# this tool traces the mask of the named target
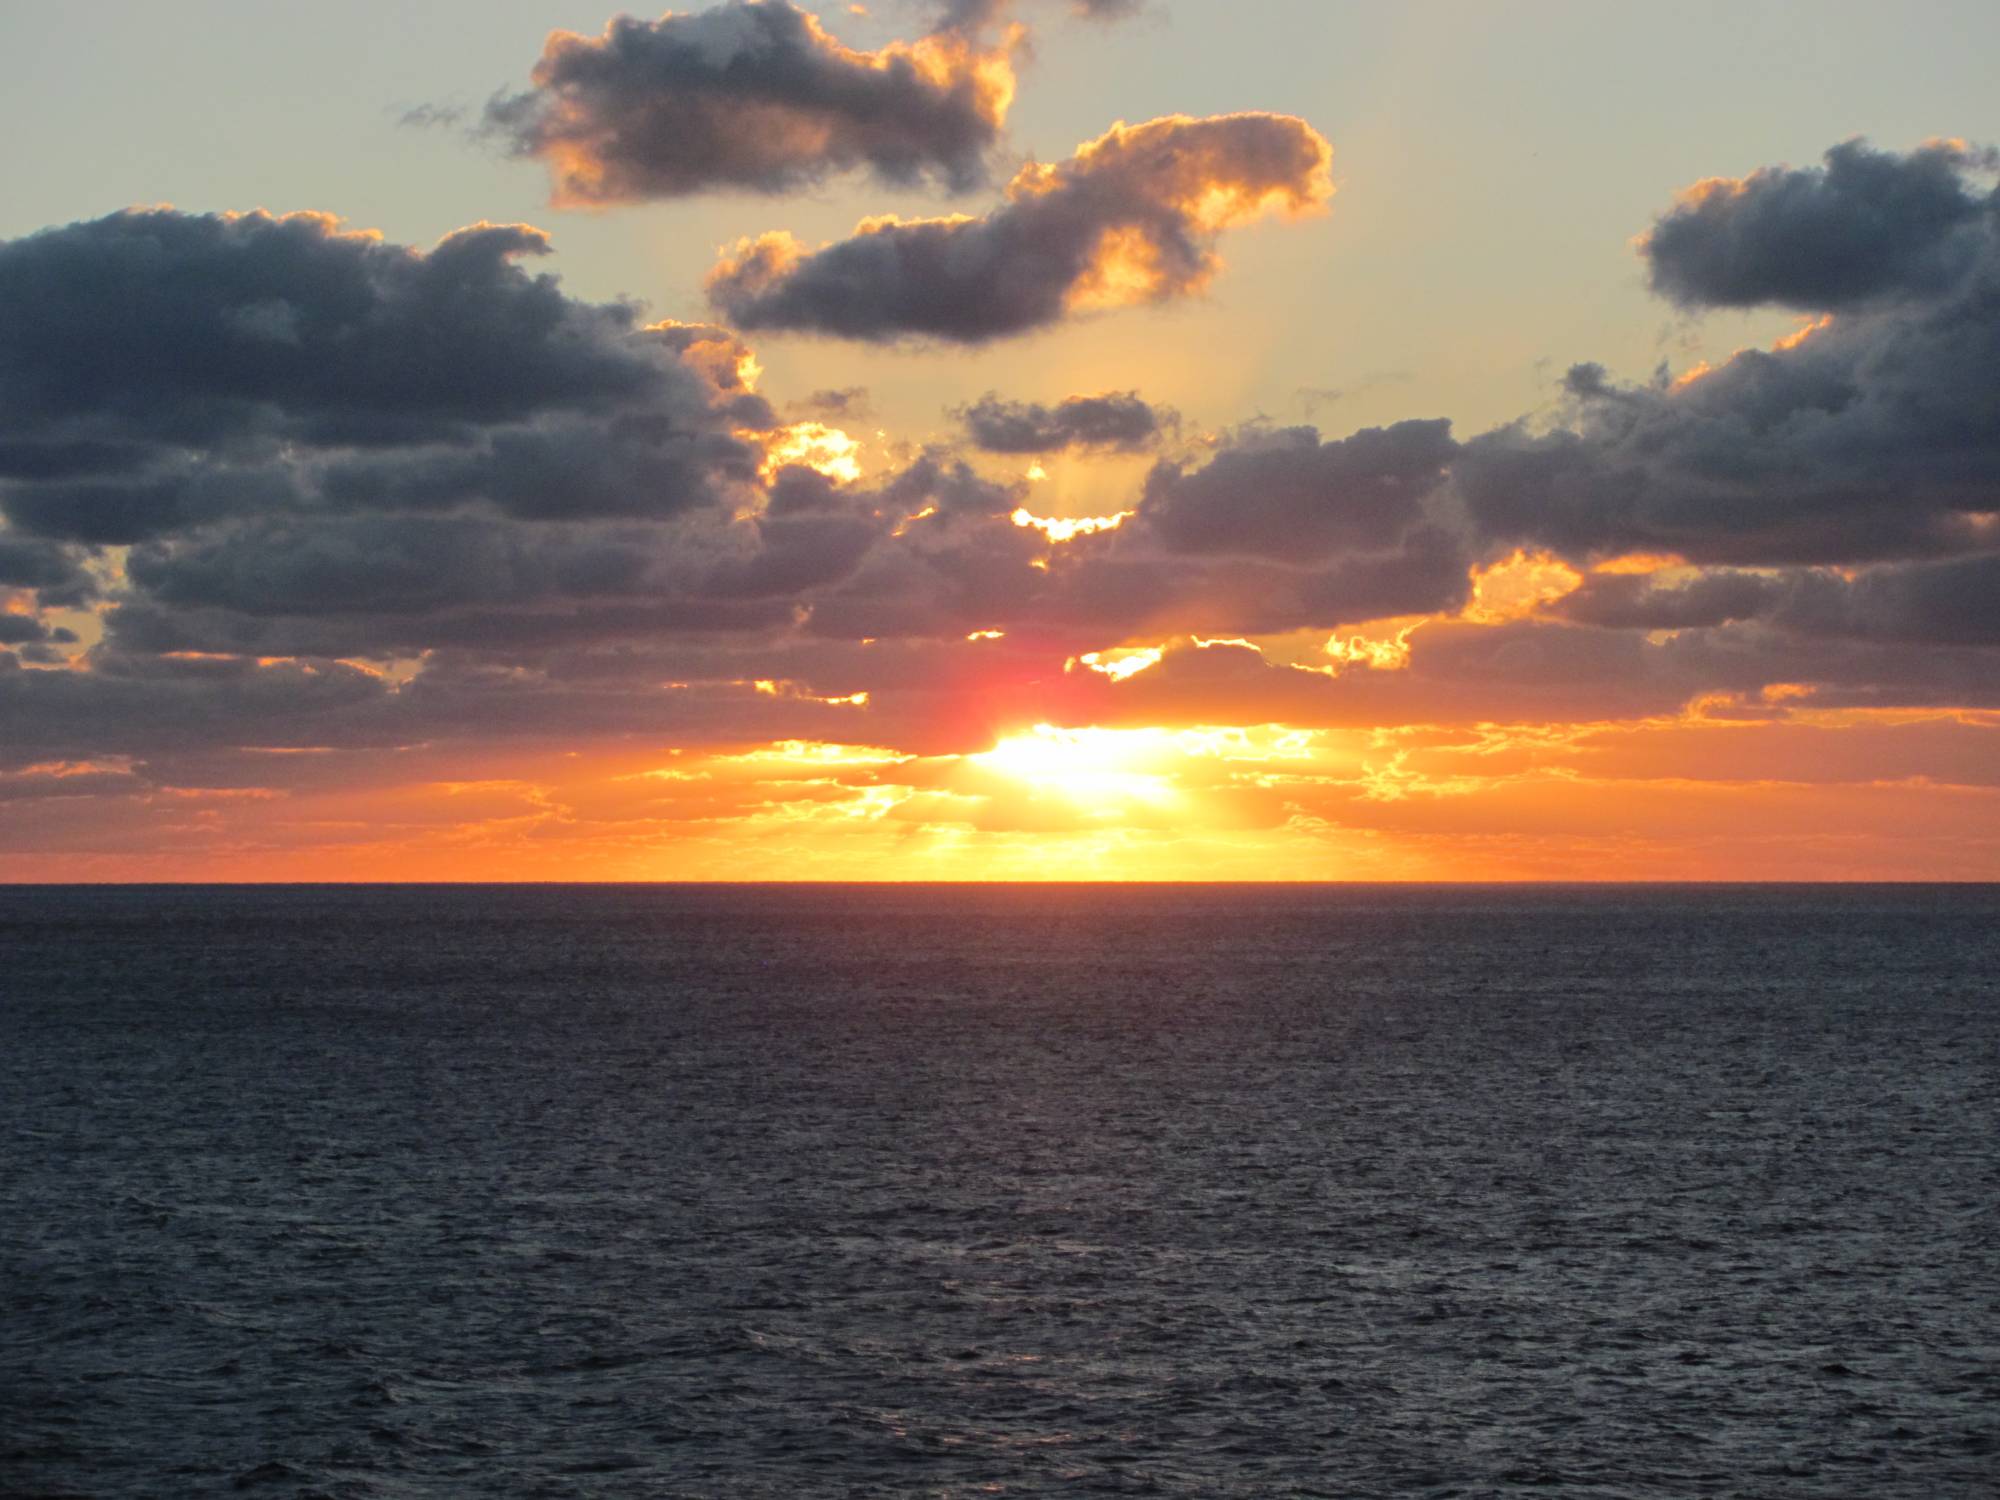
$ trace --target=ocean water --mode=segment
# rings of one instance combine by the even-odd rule
[[[22,1496],[1496,1496],[1991,1497],[2000,1475],[2000,888],[616,888],[0,889],[0,1495]]]

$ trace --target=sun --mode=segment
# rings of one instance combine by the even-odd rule
[[[1036,791],[1058,794],[1086,807],[1136,803],[1158,806],[1173,801],[1178,794],[1161,767],[1172,748],[1164,731],[1087,728],[1060,728],[1045,723],[1001,739],[993,749],[968,757],[969,762],[1017,781]]]

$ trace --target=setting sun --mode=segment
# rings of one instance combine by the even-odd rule
[[[971,764],[994,770],[1037,791],[1051,791],[1103,816],[1115,815],[1117,803],[1137,802],[1158,806],[1177,796],[1165,768],[1172,752],[1172,736],[1158,730],[1063,729],[1043,723],[1026,732],[1002,739],[993,749],[968,757]]]

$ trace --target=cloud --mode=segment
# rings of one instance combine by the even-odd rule
[[[715,564],[699,587],[704,596],[733,599],[789,599],[843,579],[853,572],[887,527],[871,506],[840,493],[831,479],[813,470],[791,465],[778,473],[764,512],[753,521],[754,543],[747,538],[743,553]]]
[[[484,518],[368,515],[257,520],[176,542],[150,542],[134,548],[126,564],[132,583],[157,606],[225,610],[250,616],[389,615],[434,612],[479,605],[530,608],[547,599],[613,596],[641,591],[649,572],[648,533],[590,528],[532,528]]]
[[[1784,581],[1770,574],[1721,569],[1663,581],[1649,574],[1600,574],[1591,576],[1579,588],[1552,604],[1551,612],[1571,621],[1613,629],[1652,631],[1708,628],[1766,614],[1785,593]]]
[[[1385,428],[1366,428],[1344,439],[1323,442],[1311,427],[1247,433],[1198,470],[1162,462],[1148,478],[1140,511],[1141,524],[1174,552],[1259,557],[1281,562],[1314,562],[1342,552],[1389,547],[1425,519],[1424,500],[1441,486],[1457,449],[1447,420],[1410,420]]]
[[[1713,569],[1667,578],[1637,574],[1599,574],[1551,606],[1550,613],[1567,620],[1609,629],[1679,632],[1755,622],[1772,633],[1805,638],[1836,638],[1887,643],[1987,647],[2000,645],[2000,553],[1937,561],[1885,564],[1858,570],[1812,568],[1760,571]]]
[[[43,607],[78,606],[93,600],[98,591],[97,582],[86,569],[79,549],[38,538],[0,533],[0,589],[35,590]]]
[[[1700,564],[1853,564],[1991,549],[1995,542],[1987,523],[2000,477],[2000,225],[1992,198],[1974,199],[1966,175],[1989,156],[1957,146],[1930,146],[1897,158],[1852,145],[1834,150],[1824,171],[1757,173],[1739,185],[1704,188],[1661,219],[1644,248],[1665,287],[1689,299],[1732,303],[1771,300],[1832,312],[1768,350],[1750,349],[1670,383],[1620,387],[1599,365],[1577,365],[1564,381],[1567,408],[1559,425],[1543,431],[1522,422],[1470,440],[1455,468],[1455,483],[1479,528],[1502,545],[1548,546],[1572,558],[1632,551],[1677,553]]]
[[[1048,454],[1075,447],[1115,452],[1139,452],[1156,445],[1166,429],[1178,427],[1179,415],[1168,408],[1154,407],[1130,391],[1068,397],[1055,405],[1003,401],[993,392],[954,412],[972,446],[988,452],[1019,455]]]
[[[1989,248],[1998,198],[1973,186],[1970,174],[2000,164],[1993,151],[1974,151],[1959,141],[1932,141],[1904,155],[1874,150],[1857,139],[1829,149],[1822,168],[1766,168],[1741,179],[1710,178],[1687,190],[1673,208],[1658,218],[1641,245],[1654,290],[1687,307],[1783,305],[1811,311],[1838,310],[1886,296],[1930,296],[1947,289]]]
[[[792,409],[832,421],[861,420],[872,416],[870,392],[863,386],[819,389],[791,404]]]
[[[1409,806],[1456,784],[1442,752],[1389,761],[1443,724],[1462,740],[1533,721],[1553,740],[1605,725],[1998,704],[2000,276],[1984,209],[1945,236],[1952,256],[1881,274],[1830,319],[1690,379],[1624,384],[1595,364],[1571,369],[1554,414],[1459,441],[1443,419],[1410,420],[1340,435],[1254,423],[1158,461],[1130,489],[1072,497],[1117,526],[1019,525],[1022,506],[1074,520],[1051,490],[986,475],[947,446],[918,455],[829,432],[853,467],[833,467],[777,417],[746,336],[720,323],[645,323],[634,307],[577,300],[529,269],[547,241],[526,226],[476,226],[426,251],[347,232],[328,216],[200,216],[145,209],[0,246],[0,769],[130,761],[127,771],[72,786],[139,798],[175,765],[266,789],[403,777],[401,766],[630,747],[632,755],[788,738],[954,756],[1036,723],[1316,725],[1393,747],[1341,796]],[[1185,294],[1212,274],[1219,230],[1263,210],[1322,202],[1325,144],[1296,120],[1250,116],[1120,127],[1058,167],[1027,169],[987,218],[939,222],[951,256],[938,274],[988,330],[1071,316],[1096,301]],[[1126,390],[1027,403],[986,395],[957,411],[965,447],[1010,454],[1157,449],[1173,415]],[[1500,608],[1487,565],[1519,548],[1528,591]],[[866,395],[836,388],[807,399],[828,426],[860,414]],[[1294,792],[1266,765],[1257,814],[1282,827]],[[60,607],[95,609],[103,638],[65,639]],[[1484,741],[1461,756],[1511,764],[1541,753]],[[679,819],[715,812],[692,792],[661,793]],[[56,773],[35,770],[20,801],[53,803]],[[1084,659],[1142,665],[1116,683]]]
[[[1773,623],[1780,628],[1812,635],[1828,635],[1875,641],[1945,645],[2000,646],[2000,553],[1943,561],[1889,566],[1867,570],[1851,577],[1836,573],[1813,573],[1797,579],[1772,614]]]
[[[191,214],[147,208],[0,243],[0,509],[17,530],[98,545],[128,544],[246,515],[365,509],[436,509],[476,502],[526,515],[668,513],[706,505],[754,470],[753,454],[733,430],[772,419],[717,350],[741,347],[723,330],[641,329],[631,306],[580,302],[518,263],[547,252],[547,238],[529,226],[480,224],[447,236],[426,253],[346,229],[328,214]]]
[[[397,123],[406,128],[421,130],[430,129],[456,129],[465,123],[467,111],[463,105],[443,103],[420,103],[397,112]]]
[[[448,433],[458,424],[518,418],[548,409],[602,410],[665,384],[667,373],[628,340],[632,309],[566,299],[552,278],[529,276],[517,262],[548,253],[547,237],[531,226],[479,224],[449,235],[427,253],[412,252],[322,214],[190,214],[141,208],[0,243],[0,413],[14,442],[35,423],[41,447],[88,462],[88,450],[154,440],[186,445],[255,438],[366,443]],[[94,417],[116,426],[110,438],[89,429]]]
[[[391,454],[368,454],[331,460],[322,471],[322,496],[337,508],[423,510],[482,504],[522,518],[551,520],[589,516],[666,517],[714,503],[724,482],[750,483],[756,467],[753,451],[731,433],[676,422],[672,417],[643,413],[607,421],[553,419],[544,423],[483,433],[460,444]]]
[[[1061,164],[1025,166],[1007,187],[1005,204],[978,218],[865,220],[851,238],[811,252],[783,231],[740,242],[709,275],[710,304],[740,328],[800,331],[880,342],[915,337],[974,344],[1042,328],[1089,309],[1170,301],[1203,290],[1221,265],[1214,246],[1223,231],[1271,212],[1302,213],[1322,207],[1332,194],[1330,145],[1304,121],[1281,115],[1251,113],[1205,118],[1167,117],[1136,126],[1119,124]]]
[[[5,647],[46,642],[51,638],[49,628],[41,621],[31,616],[7,612],[0,612],[0,647]]]
[[[595,38],[559,31],[550,36],[527,92],[497,99],[487,106],[487,125],[521,155],[541,158],[550,170],[554,201],[561,206],[601,205],[676,198],[713,190],[791,191],[858,168],[896,187],[930,180],[958,192],[981,185],[1014,93],[1011,38],[989,48],[957,29],[867,52],[844,47],[809,13],[781,0],[732,0],[715,8],[648,21],[619,15]]]
[[[930,6],[937,14],[937,30],[977,33],[1002,21],[1024,8],[1024,0],[929,0]],[[1071,16],[1081,20],[1104,23],[1115,22],[1136,16],[1147,8],[1149,0],[1054,0]]]

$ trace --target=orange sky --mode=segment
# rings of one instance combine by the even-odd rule
[[[131,761],[37,763],[5,774],[11,835],[29,847],[0,855],[0,877],[96,880],[1701,880],[1992,879],[2000,820],[2000,711],[1962,708],[1815,709],[1809,688],[1706,696],[1645,716],[1516,721],[1351,711],[1336,690],[1359,677],[1404,685],[1433,637],[1534,630],[1537,606],[1581,578],[1550,559],[1518,558],[1485,575],[1462,616],[1405,618],[1331,635],[1316,651],[1295,641],[1168,641],[1065,658],[1052,693],[1019,657],[989,678],[970,662],[1010,651],[997,631],[945,648],[963,661],[972,713],[997,704],[991,728],[967,726],[977,750],[902,749],[873,693],[814,703],[814,737],[637,746],[555,737],[482,747],[235,749],[180,785],[156,785]],[[1225,677],[1154,693],[1147,674],[1198,668],[1210,654],[1282,681],[1244,686]],[[723,686],[746,706],[799,704],[803,688],[764,679]],[[1030,718],[1068,704],[1071,723]],[[1291,718],[1261,719],[1258,694]]]

